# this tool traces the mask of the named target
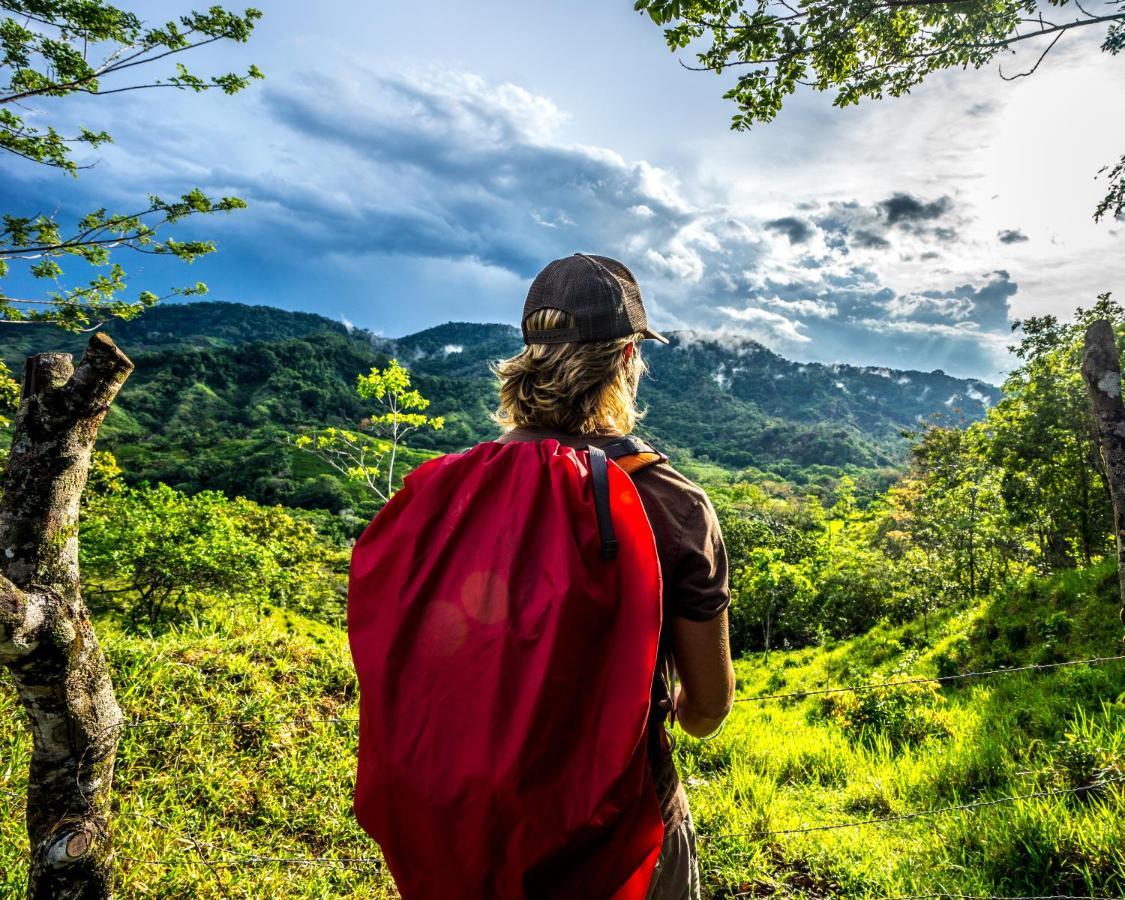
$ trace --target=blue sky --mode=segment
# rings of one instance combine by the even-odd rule
[[[838,111],[823,94],[796,96],[775,123],[732,134],[722,78],[683,70],[652,23],[633,12],[631,0],[379,4],[286,2],[258,3],[266,14],[251,43],[197,55],[192,68],[240,68],[253,60],[268,78],[234,98],[155,90],[65,102],[50,110],[59,120],[110,129],[117,141],[78,182],[11,159],[0,163],[7,208],[69,213],[99,206],[130,210],[150,191],[173,195],[194,186],[247,199],[250,209],[190,228],[217,240],[221,252],[188,268],[139,256],[127,259],[135,286],[158,291],[202,278],[214,298],[310,310],[391,336],[451,320],[516,322],[528,283],[544,263],[577,250],[615,255],[635,269],[656,326],[757,339],[790,358],[930,369],[997,380],[1009,365],[1010,319],[1049,312],[1064,316],[1109,289],[1125,300],[1125,222],[1093,224],[1090,213],[1104,190],[1093,175],[1125,152],[1125,119],[1113,113],[1125,92],[1125,64],[1096,51],[1097,34],[1061,42],[1034,77],[1005,82],[994,71],[946,73],[906,97]],[[180,5],[155,1],[144,8],[151,18],[176,12]]]

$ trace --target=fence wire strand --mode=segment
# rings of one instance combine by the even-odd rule
[[[960,680],[1014,674],[1022,672],[1054,669],[1063,667],[1085,665],[1093,666],[1116,661],[1125,660],[1125,654],[1120,655],[1038,664],[1030,664],[1016,667],[991,669],[951,675],[894,680],[864,685],[854,685],[831,688],[814,689],[803,691],[736,698],[734,703],[758,702],[806,698],[812,696],[845,693],[858,693],[899,686],[935,683],[942,684]]]
[[[260,719],[171,720],[152,718],[129,719],[114,727],[125,729],[154,729],[163,727],[176,729],[205,728],[232,728],[277,727],[292,725],[327,724],[358,724],[358,716],[307,716],[273,720]]]
[[[185,857],[143,858],[115,855],[116,859],[139,865],[152,866],[180,866],[194,862],[211,867],[222,867],[227,868],[245,866],[270,865],[319,866],[335,868],[361,867],[365,866],[382,867],[385,863],[381,857],[273,857],[253,855],[235,856],[221,858],[207,857],[194,860]]]
[[[887,824],[932,817],[951,812],[976,810],[1008,803],[1084,793],[1104,787],[1125,782],[1125,774],[1080,787],[1043,790],[1020,795],[1013,795],[987,800],[911,812],[889,817],[868,819],[844,823],[836,823],[787,829],[740,832],[724,832],[700,835],[699,840],[714,840],[722,838],[744,837],[751,838],[798,834]]]
[[[885,896],[876,900],[1123,900],[1122,897],[1101,896],[1088,894],[1079,895],[1065,894],[1037,895],[982,895],[941,892],[937,893]]]
[[[213,844],[202,841],[148,815],[137,813],[195,851],[196,857],[180,856],[146,858],[114,854],[115,859],[140,866],[178,866],[195,864],[205,866],[218,879],[217,869],[259,866],[323,866],[333,868],[385,867],[383,857],[293,857],[252,854],[238,855],[210,855],[205,849],[223,852]],[[874,826],[935,817],[952,812],[968,812],[1010,803],[1079,794],[1125,782],[1124,774],[1080,787],[1044,790],[905,813],[887,817],[784,829],[699,834],[700,842],[732,838],[760,838]],[[864,692],[905,685],[932,684],[1084,665],[1093,666],[1125,659],[1125,654],[993,669],[942,676],[893,680],[864,685],[855,685],[737,698],[736,703],[792,700],[823,695]],[[110,728],[117,729],[265,728],[292,725],[334,724],[358,724],[358,716],[333,716],[311,715],[277,719],[224,719],[178,720],[151,718],[128,718]],[[1059,894],[1007,896],[938,893],[886,896],[879,900],[1123,900],[1119,898]],[[26,803],[26,795],[0,784],[0,793]]]

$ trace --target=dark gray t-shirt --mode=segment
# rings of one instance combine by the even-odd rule
[[[672,687],[675,677],[669,628],[673,615],[699,622],[712,620],[726,609],[730,601],[727,556],[715,510],[705,492],[669,464],[659,463],[637,471],[632,476],[654,534],[663,580],[663,621],[658,662],[653,684],[649,755],[667,832],[681,824],[687,804],[672,759],[670,737],[665,727],[672,710]],[[505,433],[498,442],[553,439],[566,446],[582,448],[588,445],[603,446],[619,438],[615,436],[588,436],[521,427]]]

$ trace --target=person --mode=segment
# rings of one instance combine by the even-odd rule
[[[729,653],[727,608],[730,602],[727,557],[717,515],[705,492],[666,461],[637,470],[632,477],[653,532],[662,576],[663,614],[656,671],[652,682],[648,753],[664,824],[664,838],[647,897],[651,900],[698,900],[701,892],[696,839],[687,798],[672,759],[673,740],[666,727],[672,719],[690,736],[706,737],[720,728],[732,706],[736,679]],[[649,328],[637,279],[623,263],[605,256],[578,253],[549,263],[534,280],[525,303],[521,327],[526,345],[518,354],[493,365],[499,381],[499,407],[492,417],[503,430],[496,443],[553,439],[569,447],[607,446],[630,434],[643,414],[637,403],[637,389],[647,367],[639,349],[646,338],[667,343],[667,339]]]

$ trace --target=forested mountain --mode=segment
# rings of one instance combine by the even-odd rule
[[[652,374],[643,384],[641,397],[651,409],[644,425],[656,440],[730,467],[792,470],[812,466],[887,466],[901,463],[905,442],[899,432],[939,417],[953,424],[977,419],[1000,396],[995,387],[983,382],[950,377],[941,372],[902,372],[884,368],[790,362],[751,339],[719,339],[689,332],[672,333],[669,346],[651,342],[644,348]],[[417,372],[465,379],[488,378],[487,361],[516,351],[521,344],[517,329],[506,326],[449,323],[394,341],[379,342],[389,352],[397,352]]]
[[[300,462],[280,438],[300,426],[353,424],[370,411],[355,392],[355,376],[396,357],[411,369],[417,387],[434,402],[430,411],[446,418],[446,429],[413,437],[417,449],[455,450],[496,434],[487,416],[495,404],[495,387],[488,365],[521,347],[518,329],[503,325],[451,323],[392,340],[315,315],[260,306],[207,302],[158,306],[132,322],[111,322],[106,329],[138,365],[103,426],[101,446],[114,450],[130,480],[161,480],[188,490],[212,487],[266,502],[333,507],[347,503],[347,496]],[[652,374],[643,383],[642,398],[650,409],[643,431],[677,457],[804,482],[845,471],[867,475],[901,465],[907,447],[901,431],[935,419],[956,423],[979,418],[999,393],[989,384],[932,373],[790,362],[755,342],[677,332],[670,344],[645,347]],[[6,326],[0,334],[0,354],[17,373],[24,355],[53,348],[81,353],[85,338],[38,326]]]

